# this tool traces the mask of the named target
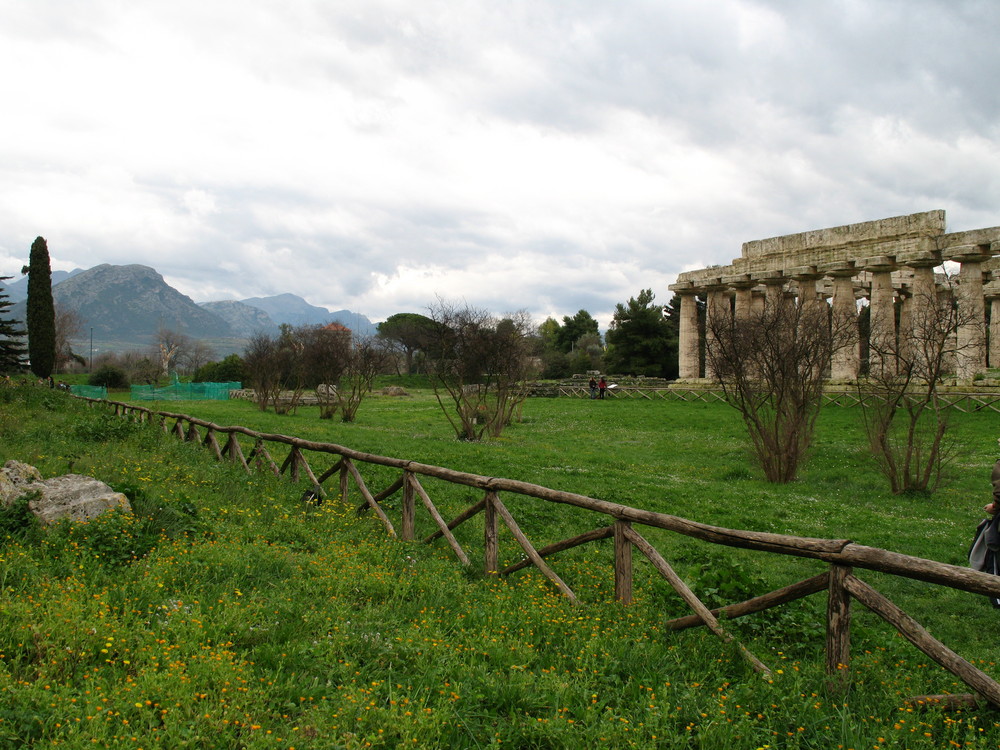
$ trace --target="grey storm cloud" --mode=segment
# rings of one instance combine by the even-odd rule
[[[1000,52],[986,31],[1000,26],[1000,4],[985,0],[903,0],[808,2],[797,0],[673,0],[472,2],[379,0],[199,3],[188,0],[162,5],[40,1],[8,4],[0,34],[0,65],[20,73],[0,80],[11,115],[0,122],[0,275],[18,272],[36,235],[46,236],[57,269],[143,262],[198,301],[293,292],[325,307],[354,309],[378,320],[399,311],[422,311],[443,295],[497,311],[526,309],[539,319],[588,309],[606,324],[615,305],[649,286],[666,303],[670,281],[682,270],[731,261],[746,240],[937,208],[947,209],[951,231],[999,223]]]

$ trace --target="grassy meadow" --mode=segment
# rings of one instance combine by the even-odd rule
[[[635,602],[626,608],[613,600],[611,540],[565,552],[549,561],[583,602],[575,607],[531,569],[500,580],[481,575],[481,517],[455,530],[474,565],[464,570],[441,539],[428,546],[389,539],[373,514],[356,515],[359,492],[314,507],[299,502],[304,486],[215,462],[207,451],[45,388],[0,388],[0,459],[32,463],[47,477],[72,471],[98,477],[129,495],[136,512],[40,531],[19,504],[0,514],[0,747],[216,748],[505,747],[544,748],[1000,748],[1000,714],[989,708],[961,711],[917,710],[905,698],[919,694],[969,691],[859,605],[854,605],[852,688],[845,694],[826,693],[823,663],[825,596],[723,624],[775,672],[769,680],[754,673],[736,651],[703,629],[665,632],[662,621],[688,613],[679,598],[636,553]],[[993,412],[953,416],[957,454],[949,483],[930,496],[893,497],[867,455],[857,411],[830,407],[820,417],[814,451],[796,483],[769,486],[751,464],[739,416],[725,405],[637,400],[531,399],[503,438],[477,444],[457,441],[430,392],[415,389],[408,398],[371,396],[353,424],[319,420],[315,407],[285,417],[259,411],[247,401],[142,403],[151,408],[489,475],[513,478],[726,527],[842,539],[961,565],[989,490],[1000,420]],[[819,562],[719,547],[659,531],[642,530],[710,607],[755,595],[823,571]],[[855,571],[963,656],[999,679],[996,613],[982,597],[864,571]],[[607,523],[604,518],[578,509],[504,494],[502,499],[537,547]],[[447,518],[480,498],[470,490],[427,479],[422,483]],[[389,470],[359,466],[374,492],[396,478]],[[521,559],[521,550],[502,528],[501,565]],[[418,537],[434,529],[423,508],[417,508]],[[384,504],[398,526],[398,497]],[[309,455],[317,474],[328,465]]]

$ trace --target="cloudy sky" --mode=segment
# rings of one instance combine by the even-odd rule
[[[18,274],[36,235],[47,238],[54,270],[137,263],[155,267],[171,284],[198,302],[292,292],[329,309],[349,308],[378,321],[400,311],[425,312],[438,296],[498,312],[527,309],[540,320],[587,309],[606,325],[615,305],[649,286],[665,304],[676,273],[734,259],[748,240],[940,208],[947,211],[949,232],[1000,224],[1000,2],[991,0],[104,0],[0,0],[0,275]]]

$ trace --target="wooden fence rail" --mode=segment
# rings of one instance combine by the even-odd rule
[[[488,477],[408,460],[370,454],[334,444],[309,441],[286,435],[262,433],[239,426],[221,426],[186,415],[153,410],[121,402],[86,399],[90,404],[106,404],[122,417],[148,422],[159,419],[164,432],[205,445],[218,460],[234,462],[248,472],[260,469],[321,488],[324,482],[339,474],[339,495],[346,502],[352,479],[363,500],[360,510],[371,509],[389,534],[405,541],[415,541],[415,513],[417,496],[438,529],[421,541],[428,544],[443,536],[459,561],[470,566],[470,559],[452,531],[480,513],[484,513],[483,556],[485,572],[505,576],[533,564],[569,601],[577,602],[577,596],[545,559],[573,547],[613,537],[615,597],[626,604],[632,599],[632,549],[640,551],[686,602],[694,614],[665,623],[669,630],[703,625],[725,642],[734,641],[720,621],[754,613],[823,591],[828,592],[826,654],[827,683],[833,688],[845,688],[849,682],[851,603],[856,600],[887,622],[912,644],[975,691],[965,702],[982,699],[1000,708],[1000,684],[935,639],[910,616],[854,574],[856,569],[872,570],[983,595],[1000,596],[1000,577],[956,566],[835,539],[806,538],[780,534],[728,529],[506,478]],[[830,565],[829,571],[743,602],[712,610],[705,606],[655,547],[636,530],[636,525],[662,529],[714,544],[819,560]],[[503,492],[576,507],[608,517],[611,522],[577,536],[537,548],[524,533],[500,496]],[[419,480],[424,476],[483,491],[483,497],[447,522]],[[400,470],[401,474],[382,491],[373,493],[368,487],[357,464],[368,464]],[[499,529],[501,521],[524,552],[524,559],[501,570],[499,566]],[[383,508],[384,501],[401,491],[399,533]],[[336,457],[330,467],[316,476],[305,453]],[[741,644],[735,646],[756,671],[769,675],[769,668]],[[266,446],[285,445],[289,452],[279,466]],[[253,441],[253,449],[245,456],[239,440],[241,436]],[[218,434],[227,436],[220,448]]]

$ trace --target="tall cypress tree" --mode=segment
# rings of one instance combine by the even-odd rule
[[[28,337],[28,350],[31,372],[42,379],[51,375],[55,365],[55,320],[54,305],[51,286],[51,270],[48,250],[46,240],[40,236],[35,239],[30,250],[29,265],[21,271],[28,273],[28,291],[26,320]]]
[[[0,279],[0,373],[5,374],[23,367],[26,349],[24,341],[25,332],[16,319],[2,317],[5,312],[12,304],[9,300],[8,295],[4,293],[2,283],[13,277],[3,275]]]

